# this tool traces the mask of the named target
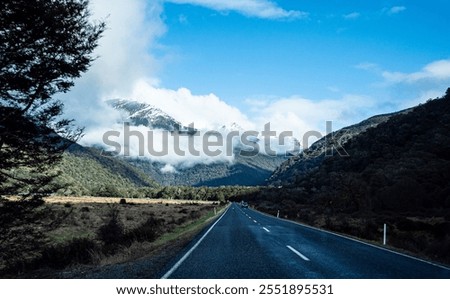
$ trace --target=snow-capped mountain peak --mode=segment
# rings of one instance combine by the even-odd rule
[[[150,104],[143,103],[136,101],[132,100],[116,99],[107,101],[107,104],[115,109],[125,113],[124,121],[129,121],[133,125],[138,126],[142,125],[148,127],[152,129],[160,129],[170,131],[178,131],[183,128],[182,124],[166,113],[160,109]]]

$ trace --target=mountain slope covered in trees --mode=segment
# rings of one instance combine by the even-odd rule
[[[77,144],[72,144],[64,154],[62,161],[57,168],[61,172],[56,181],[57,184],[64,186],[59,192],[65,195],[73,195],[80,196],[84,195],[103,196],[122,196],[135,197],[134,193],[138,187],[154,187],[159,186],[155,181],[138,169],[123,160],[103,154],[101,150],[94,148],[89,148],[83,147]]]
[[[234,163],[223,162],[207,164],[197,164],[191,167],[181,169],[171,172],[164,172],[160,169],[165,165],[148,159],[127,159],[129,163],[141,170],[162,185],[169,185],[173,186],[177,185],[192,186],[207,186],[211,187],[240,185],[243,186],[254,186],[263,185],[274,169],[285,160],[284,156],[278,156],[274,157],[262,154],[259,154],[253,157],[245,157],[236,153]]]
[[[326,157],[334,154],[343,155],[347,155],[348,154],[343,146],[346,142],[371,128],[373,128],[385,122],[395,115],[408,113],[411,109],[407,109],[402,111],[393,113],[379,115],[371,117],[357,124],[346,127],[331,133],[322,138],[296,156],[292,157],[281,164],[274,172],[268,180],[269,185],[283,185],[292,183],[294,179],[300,176],[304,176],[313,171],[323,162]]]
[[[450,95],[448,91],[446,96],[416,107],[408,113],[399,114],[373,128],[368,129],[354,138],[348,140],[343,146],[349,156],[334,155],[325,158],[321,165],[306,175],[294,176],[292,185],[318,197],[334,197],[334,205],[339,204],[339,208],[347,210],[381,210],[404,211],[421,209],[450,207]]]

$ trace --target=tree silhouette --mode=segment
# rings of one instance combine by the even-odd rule
[[[95,58],[92,54],[105,27],[104,22],[93,23],[89,19],[88,0],[3,0],[0,12],[0,195],[21,193],[25,199],[38,198],[50,191],[49,184],[56,175],[52,169],[60,160],[64,150],[81,136],[83,130],[73,126],[72,120],[62,118],[63,102],[53,98],[56,93],[66,93],[74,84],[74,80],[87,70]]]

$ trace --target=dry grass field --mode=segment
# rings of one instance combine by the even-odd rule
[[[25,211],[10,223],[0,245],[0,277],[16,277],[31,271],[50,271],[77,267],[81,265],[105,265],[125,262],[154,254],[169,243],[189,239],[220,211],[221,207],[218,202],[175,200],[127,199],[121,203],[119,198],[79,197],[50,197],[40,206],[29,211]],[[4,201],[0,206],[4,210],[7,205]]]
[[[45,199],[45,203],[75,203],[79,204],[86,203],[119,203],[121,198],[119,197],[93,197],[87,196],[83,197],[57,196],[52,196]],[[218,202],[210,201],[190,200],[160,199],[134,198],[129,199],[125,199],[127,203],[136,204],[173,204],[175,205],[186,204],[193,205],[191,204],[205,205],[218,204]]]

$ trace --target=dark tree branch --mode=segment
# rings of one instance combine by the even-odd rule
[[[63,103],[53,98],[56,94],[67,92],[74,84],[74,80],[82,75],[89,67],[95,59],[92,54],[105,27],[104,22],[92,23],[89,19],[88,0],[3,0],[0,12],[0,195],[6,192],[20,193],[24,190],[33,195],[48,192],[47,186],[55,176],[51,171],[60,160],[65,149],[81,137],[83,130],[72,125],[72,121],[62,118]]]

